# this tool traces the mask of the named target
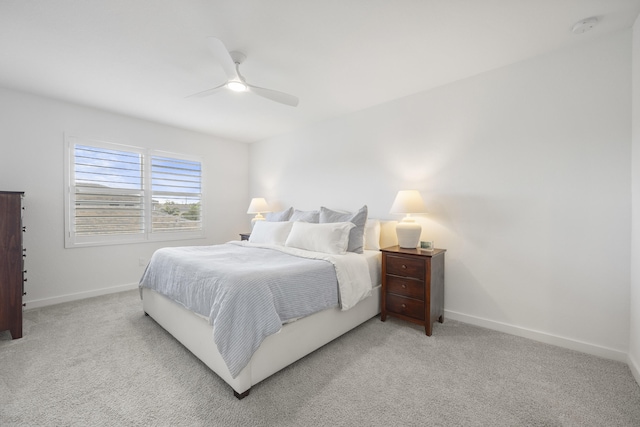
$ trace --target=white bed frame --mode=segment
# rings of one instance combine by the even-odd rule
[[[283,326],[280,332],[266,338],[253,355],[249,363],[236,378],[232,377],[213,340],[212,327],[205,318],[192,312],[162,295],[148,288],[142,288],[143,308],[145,312],[233,388],[235,396],[239,399],[246,397],[254,385],[380,313],[380,284],[372,290],[372,294],[347,311],[336,308],[327,309]],[[381,248],[397,244],[395,233],[395,221],[382,222],[381,233]]]
[[[266,338],[254,354],[249,363],[236,378],[232,377],[213,340],[212,329],[207,320],[149,288],[142,289],[144,311],[233,388],[235,396],[240,399],[248,395],[251,387],[287,366],[380,313],[380,286],[377,286],[368,297],[349,310],[343,311],[333,308],[322,311],[283,326],[280,332]]]

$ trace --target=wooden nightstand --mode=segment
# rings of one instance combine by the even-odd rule
[[[252,233],[248,232],[250,233],[240,233],[241,241],[249,240],[250,234]]]
[[[385,322],[387,314],[389,315],[424,326],[426,335],[431,337],[433,324],[436,320],[443,324],[444,317],[444,249],[424,250],[419,248],[413,249],[407,249],[394,246],[382,249],[382,285],[381,308],[381,320]]]

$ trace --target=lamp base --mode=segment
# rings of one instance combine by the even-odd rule
[[[254,226],[257,221],[265,221],[266,219],[264,216],[259,213],[255,216],[255,217],[251,219],[251,228],[253,229]]]
[[[404,219],[396,225],[396,231],[398,242],[399,247],[404,248],[417,248],[419,244],[422,228],[421,226],[410,219]]]

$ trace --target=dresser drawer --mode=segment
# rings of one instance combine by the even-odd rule
[[[392,294],[386,294],[386,309],[391,312],[411,317],[416,319],[423,320],[425,319],[425,314],[424,303],[425,302]]]
[[[386,260],[386,273],[399,276],[415,278],[423,281],[425,277],[425,265],[424,260],[420,258],[402,257],[387,255]]]
[[[403,296],[405,296],[424,301],[425,289],[425,282],[414,279],[387,275],[385,283],[387,292]]]

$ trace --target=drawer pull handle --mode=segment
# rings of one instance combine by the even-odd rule
[[[405,289],[406,289],[406,285],[404,284],[402,284],[402,288]]]
[[[407,266],[403,264],[402,267],[402,269],[406,269],[407,267]]]
[[[402,308],[406,308],[406,305],[404,304],[401,305]]]

